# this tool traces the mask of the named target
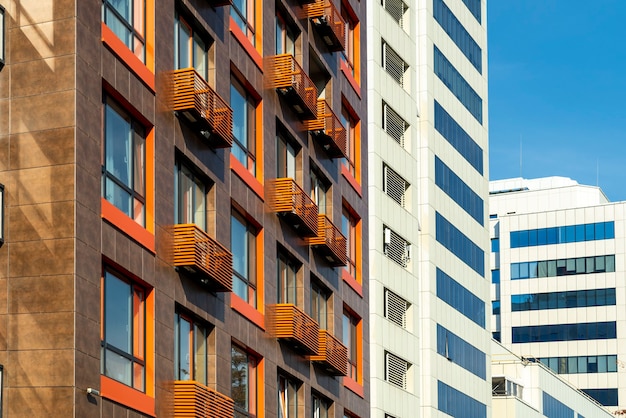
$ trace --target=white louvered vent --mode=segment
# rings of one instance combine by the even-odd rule
[[[409,367],[409,363],[399,357],[392,354],[386,351],[385,356],[385,380],[390,383],[403,389],[407,389],[407,376]]]
[[[399,144],[404,148],[404,136],[405,132],[408,128],[408,123],[403,119],[389,106],[383,101],[383,129]]]
[[[405,208],[406,200],[406,191],[408,190],[409,184],[398,174],[388,166],[385,164],[383,164],[383,188],[385,193],[400,205]]]
[[[381,4],[385,9],[393,18],[398,24],[402,29],[404,26],[404,13],[408,10],[408,6],[401,0],[381,0]]]
[[[382,43],[382,63],[383,67],[390,76],[403,87],[404,85],[404,75],[408,68],[408,64],[401,58],[399,54],[390,47],[388,43],[383,40]]]
[[[385,297],[385,306],[384,304],[385,312],[385,317],[399,326],[406,329],[407,327],[407,312],[410,305],[406,300],[394,293],[387,289],[386,288],[384,293]]]
[[[403,267],[407,267],[411,257],[411,244],[399,235],[387,227],[384,227],[384,254],[389,258]]]

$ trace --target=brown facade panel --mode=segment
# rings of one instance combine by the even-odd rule
[[[3,414],[12,418],[29,418],[47,416],[53,416],[61,418],[69,417],[73,417],[74,401],[74,388],[70,387],[56,386],[58,387],[37,387],[5,388],[3,399],[11,400],[3,406]]]
[[[59,313],[15,314],[10,316],[7,343],[8,350],[37,350],[72,349],[74,346],[74,316],[72,312],[61,312]]]
[[[43,276],[12,278],[8,295],[10,302],[8,313],[17,314],[67,312],[72,312],[74,308],[73,298],[74,294],[74,278],[71,274],[58,276]]]
[[[9,352],[9,364],[12,365],[8,383],[12,388],[33,387],[72,387],[74,380],[74,350],[70,349],[56,350],[44,349],[42,350],[22,350]],[[46,368],[41,366],[46,364]]]

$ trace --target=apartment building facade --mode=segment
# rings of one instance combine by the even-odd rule
[[[492,328],[495,338],[516,354],[539,361],[613,412],[625,410],[624,377],[624,308],[625,300],[624,273],[624,202],[611,203],[598,187],[582,185],[568,178],[550,177],[530,180],[521,178],[493,181],[490,185],[490,218],[492,242],[491,268],[492,272]]]
[[[489,302],[487,203],[488,194],[487,39],[486,2],[478,0],[384,0],[373,4],[367,11],[369,147],[370,299],[372,417],[381,418],[491,416],[490,337],[485,306]]]
[[[365,36],[366,2],[357,0],[303,2],[280,0],[60,0],[28,1],[0,0],[5,12],[5,65],[0,71],[0,181],[4,186],[4,243],[0,250],[0,363],[2,367],[2,415],[6,417],[202,417],[364,417],[369,415],[368,217]]]

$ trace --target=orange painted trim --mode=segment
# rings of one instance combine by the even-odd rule
[[[355,92],[360,98],[362,98],[361,93],[361,89],[360,85],[354,77],[350,68],[342,57],[340,60],[340,69]]]
[[[264,188],[262,183],[248,171],[248,169],[242,165],[232,153],[230,155],[230,167],[233,172],[256,194],[264,201]],[[262,159],[263,155],[261,152],[260,156]]]
[[[151,69],[150,69],[138,58],[128,48],[103,21],[101,24],[102,38],[103,43],[119,58],[123,61],[126,66],[149,88],[153,93],[156,92],[155,85],[155,76]],[[146,50],[146,60],[149,60],[148,50]]]
[[[352,276],[347,270],[342,268],[342,280],[350,287],[362,298],[363,296],[363,291],[362,284],[357,281],[357,279]],[[357,270],[359,268],[358,264],[357,266]],[[358,250],[357,248],[357,252],[358,254]]]
[[[343,164],[341,164],[341,173],[342,175],[356,192],[361,198],[362,196],[362,187],[354,177],[347,167]],[[355,170],[356,168],[356,163],[355,165]]]
[[[141,245],[153,253],[155,253],[155,239],[154,234],[144,228],[104,198],[101,197],[101,217],[107,221]],[[146,220],[148,217],[147,212],[146,214]]]
[[[261,315],[261,320],[258,324],[264,330],[264,310],[265,306],[264,295],[264,262],[265,258],[264,247],[264,229],[259,229],[255,239],[256,253],[256,269],[255,273],[257,290],[256,293],[256,302],[257,310]]]
[[[229,24],[229,29],[231,33],[243,48],[253,61],[260,70],[263,71],[263,59],[261,54],[250,41],[247,37],[241,30],[232,17],[230,17]],[[262,40],[256,38],[257,46]]]
[[[244,300],[242,299],[234,293],[230,293],[231,297],[231,308],[236,311],[258,327],[265,332],[264,315]]]
[[[155,70],[155,4],[155,0],[146,0],[145,7],[145,42],[146,67],[154,74]]]
[[[259,357],[257,365],[257,411],[256,418],[265,418],[265,380],[265,360]]]
[[[363,385],[348,377],[344,376],[343,379],[343,383],[344,387],[351,391],[360,397],[364,399],[365,398],[364,393],[364,389]]]
[[[155,406],[155,398],[138,391],[122,383],[116,381],[101,374],[100,379],[100,390],[102,398],[107,398],[145,414],[156,417]]]

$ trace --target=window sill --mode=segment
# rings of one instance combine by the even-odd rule
[[[265,331],[264,318],[263,314],[248,303],[235,294],[231,292],[231,308],[240,314],[262,330]]]
[[[231,16],[229,22],[229,29],[232,34],[239,43],[261,71],[263,71],[263,60],[262,56],[239,27]]]
[[[365,398],[364,393],[364,389],[363,385],[349,377],[343,377],[343,383],[345,388],[346,388],[360,397],[364,399]]]
[[[156,417],[155,408],[155,399],[152,397],[146,394],[108,377],[101,375],[100,378],[100,386],[101,396],[131,408],[144,414],[154,417]]]
[[[242,165],[232,153],[230,155],[230,167],[233,172],[256,194],[264,201],[264,188],[262,183],[248,171],[248,169]]]
[[[342,175],[356,192],[361,198],[362,196],[362,187],[346,166],[343,164],[341,164],[341,173]]]
[[[353,89],[360,99],[361,97],[361,88],[359,83],[354,77],[352,71],[346,62],[342,57],[340,60],[340,68],[342,72]]]
[[[101,217],[110,223],[122,232],[151,252],[155,254],[155,239],[153,234],[144,228],[104,198],[101,197]]]
[[[363,297],[363,293],[362,284],[357,281],[347,270],[343,269],[342,270],[342,277],[343,281],[357,293],[361,298]]]
[[[155,85],[155,75],[144,63],[139,60],[106,24],[102,22],[101,25],[102,41],[114,54],[120,58],[133,73],[154,93],[156,92]]]

